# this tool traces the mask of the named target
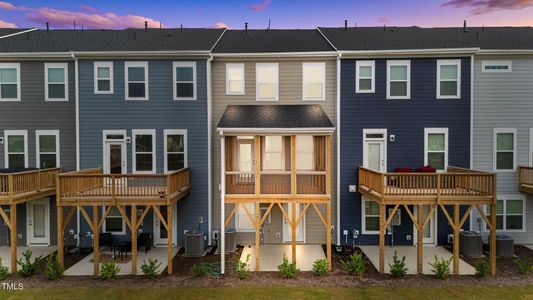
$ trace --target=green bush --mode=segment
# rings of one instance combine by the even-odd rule
[[[327,276],[328,274],[328,264],[326,259],[318,259],[314,261],[312,271],[313,275],[320,277]]]
[[[17,264],[21,267],[17,272],[20,276],[25,277],[29,277],[33,275],[37,270],[39,266],[42,259],[42,256],[36,257],[33,261],[33,263],[31,260],[32,256],[32,252],[31,250],[27,250],[22,253],[24,260],[22,258],[17,260]]]
[[[207,265],[203,264],[196,264],[191,267],[191,272],[194,277],[203,277],[209,274],[209,269]]]
[[[363,276],[366,270],[366,268],[364,258],[362,253],[358,253],[356,252],[351,255],[346,261],[342,260],[341,261],[342,268],[348,273],[351,275],[361,277]]]
[[[527,275],[533,272],[533,265],[531,261],[526,257],[519,257],[515,259],[515,262],[518,268],[520,273]]]
[[[449,278],[450,274],[450,267],[453,257],[447,260],[443,258],[439,259],[435,254],[434,258],[434,262],[430,262],[429,264],[432,268],[432,272],[435,274],[438,279],[444,280]]]
[[[278,267],[279,273],[281,278],[286,279],[295,278],[299,272],[300,270],[296,268],[296,263],[289,263],[288,259],[284,253],[282,262]]]
[[[152,279],[156,278],[158,274],[158,270],[162,263],[159,263],[157,259],[155,259],[149,258],[147,263],[144,259],[142,264],[141,266],[141,270],[146,277],[150,279]]]
[[[9,271],[9,268],[7,266],[3,266],[2,263],[1,257],[0,259],[0,280],[2,280],[6,278]]]
[[[246,279],[250,277],[251,273],[251,271],[249,267],[249,261],[251,254],[249,254],[246,256],[246,260],[243,262],[239,260],[237,263],[236,271],[240,279]]]
[[[47,259],[47,265],[45,270],[45,274],[48,279],[54,281],[58,279],[63,275],[64,269],[59,260],[57,256],[57,252],[54,252],[50,254],[50,255]]]
[[[121,269],[120,268],[114,261],[109,261],[111,262],[105,262],[101,264],[100,275],[100,279],[105,280],[112,280],[117,278],[119,273]]]
[[[486,259],[479,259],[474,263],[474,267],[476,271],[475,275],[480,278],[484,278],[488,276],[490,272],[490,265],[488,260]]]
[[[393,276],[397,278],[403,278],[406,274],[408,270],[406,266],[406,258],[404,255],[401,260],[398,258],[397,251],[395,251],[393,257],[393,261],[391,265],[389,262],[390,271]]]

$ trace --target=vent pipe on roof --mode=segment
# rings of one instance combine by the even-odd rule
[[[269,31],[271,26],[271,19],[269,18],[267,31]]]
[[[245,22],[245,33],[249,32],[248,31],[248,22]]]
[[[144,23],[145,27],[144,25],[145,29],[145,32],[147,32],[148,27],[148,23],[146,20]]]
[[[383,26],[383,30],[385,33],[386,29],[386,24],[384,24]]]
[[[344,22],[344,26],[345,32],[347,30],[348,22],[346,19]]]
[[[160,22],[159,21],[160,29],[162,29],[162,23]]]
[[[463,32],[466,32],[464,33],[468,32],[467,28],[467,24],[466,20],[464,20],[463,27]]]
[[[48,34],[49,30],[49,22],[46,22],[46,31]]]

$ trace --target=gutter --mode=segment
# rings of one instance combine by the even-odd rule
[[[533,53],[533,49],[481,49],[475,54],[484,55],[532,55]]]
[[[337,60],[337,80],[336,107],[336,169],[336,189],[337,227],[337,245],[340,245],[341,237],[341,209],[340,188],[341,190],[340,182],[341,148],[340,142],[341,132],[340,134],[341,124],[340,108],[341,104],[341,65],[342,53],[339,53]]]
[[[223,58],[253,58],[270,57],[283,58],[287,58],[304,57],[302,58],[311,57],[334,57],[338,56],[337,51],[319,51],[315,52],[274,52],[252,53],[214,53],[213,56]]]
[[[213,220],[212,207],[212,152],[211,148],[212,142],[211,140],[212,136],[212,97],[211,69],[211,64],[213,57],[211,54],[206,64],[207,82],[207,135],[208,139],[207,143],[208,147],[208,245],[212,245],[212,229],[213,225],[212,218]]]
[[[174,56],[194,57],[203,56],[210,56],[210,50],[202,50],[200,51],[80,51],[58,52],[16,52],[0,53],[0,58],[71,58],[73,54],[79,57],[118,57],[123,58],[143,56],[148,56],[153,58]]]
[[[395,56],[429,56],[470,55],[477,54],[480,50],[479,46],[476,48],[446,48],[424,49],[410,49],[388,50],[340,50],[339,53],[348,58],[380,57],[384,56],[388,57]]]

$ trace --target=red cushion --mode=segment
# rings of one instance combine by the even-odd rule
[[[432,166],[427,165],[427,166],[420,167],[415,170],[416,172],[427,173],[436,173],[436,168],[430,167]]]
[[[399,168],[395,168],[394,171],[396,173],[409,173],[413,172],[413,169],[408,167],[397,167]]]

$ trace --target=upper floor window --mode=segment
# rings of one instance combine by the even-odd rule
[[[5,145],[5,168],[28,168],[28,139],[27,130],[7,130],[3,133],[6,140]]]
[[[113,62],[94,62],[94,94],[113,94]]]
[[[59,166],[59,130],[36,130],[36,152],[37,156],[36,161],[36,168],[54,168]]]
[[[356,61],[356,93],[375,93],[375,61]]]
[[[196,62],[173,62],[174,72],[174,100],[196,100],[197,98],[196,94],[197,90],[196,85]]]
[[[45,101],[68,101],[68,63],[45,63]]]
[[[20,92],[20,63],[0,63],[0,101],[21,101]]]
[[[499,61],[489,60],[485,60],[483,61],[482,62],[482,72],[485,73],[502,73],[511,72],[512,70],[512,62],[510,61]]]
[[[501,128],[494,128],[494,159],[493,157],[494,165],[494,171],[514,171],[516,168],[516,129],[512,128],[511,129]]]
[[[279,67],[277,63],[256,63],[256,101],[279,101],[279,90],[278,67]]]
[[[138,173],[156,173],[155,144],[155,130],[132,130],[133,140],[133,147],[134,151],[133,160],[133,172]]]
[[[148,62],[125,62],[125,78],[126,94],[126,100],[148,100]]]
[[[264,154],[264,170],[277,171],[282,171],[284,168],[283,142],[283,136],[266,136],[264,140],[265,140]]]
[[[456,98],[460,98],[461,70],[461,60],[437,60],[437,98],[446,99]]]
[[[387,61],[387,99],[410,99],[410,61],[391,60],[393,61]]]
[[[314,137],[310,135],[300,135],[296,137],[296,170],[310,171],[314,170]]]
[[[164,131],[165,144],[164,147],[165,151],[164,163],[166,172],[170,172],[174,171],[179,170],[187,166],[186,149],[187,130],[169,130]]]
[[[425,128],[425,160],[424,164],[432,167],[440,171],[445,171],[448,165],[448,128]]]
[[[303,100],[325,100],[325,73],[326,65],[322,62],[317,63],[303,63],[302,67],[303,79]]]
[[[226,95],[245,95],[245,72],[243,63],[226,63]]]

